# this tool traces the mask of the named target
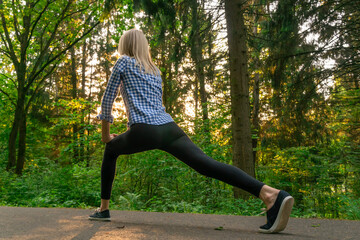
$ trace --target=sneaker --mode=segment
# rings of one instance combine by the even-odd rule
[[[95,210],[95,213],[91,214],[93,215],[90,215],[88,219],[91,220],[106,221],[110,221],[111,219],[110,220],[110,215],[109,210],[100,211],[100,208],[99,208]]]
[[[274,204],[267,212],[267,223],[264,225],[260,226],[259,231],[263,233],[274,233],[279,232],[284,230],[288,222],[292,208],[294,203],[294,199],[290,194],[285,191],[281,190],[279,193],[277,198]]]

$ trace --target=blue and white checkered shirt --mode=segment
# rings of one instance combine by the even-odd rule
[[[140,67],[136,65],[136,59],[123,54],[117,61],[113,69],[102,100],[101,107],[101,113],[96,117],[101,120],[105,119],[108,122],[113,123],[114,118],[112,114],[112,109],[113,103],[120,89],[121,94],[125,104],[128,121],[127,126],[129,127],[135,123],[145,123],[153,125],[160,125],[174,121],[168,113],[165,112],[165,108],[162,104],[162,81],[161,76],[155,76],[151,74],[146,74],[140,71]]]

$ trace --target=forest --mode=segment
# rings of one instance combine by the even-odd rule
[[[163,105],[174,120],[205,153],[218,161],[234,165],[267,184],[288,191],[295,199],[292,217],[360,219],[360,0],[354,0],[89,0],[0,0],[0,206],[92,208],[100,205],[100,171],[105,145],[101,140],[101,122],[96,119],[101,109],[100,104],[113,67],[118,57],[117,48],[122,33],[133,28],[141,29],[149,41],[152,59],[161,72],[163,91]],[[237,188],[215,179],[205,177],[171,155],[158,149],[119,157],[110,205],[111,209],[146,211],[203,213],[241,215],[259,215],[263,206],[260,200]],[[125,106],[119,94],[113,107],[115,120],[110,132],[120,134],[128,130]]]

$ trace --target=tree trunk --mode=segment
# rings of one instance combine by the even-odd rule
[[[168,84],[167,84],[169,96],[168,103],[170,103],[168,109],[169,109],[169,113],[171,113],[171,114],[175,112],[174,99],[173,95],[175,94],[173,88],[173,77],[172,64],[174,64],[170,61],[169,61],[167,66],[168,72],[167,70],[168,76],[167,80]]]
[[[161,57],[161,64],[160,69],[164,70],[162,72],[161,70],[161,75],[163,86],[163,96],[162,94],[163,101],[166,111],[166,112],[170,113],[170,108],[171,108],[169,99],[170,97],[171,92],[168,91],[168,82],[167,73],[168,69],[166,65],[167,61],[165,59],[165,50],[163,49],[160,51],[162,52]],[[165,48],[164,44],[163,47]]]
[[[82,68],[82,72],[81,91],[81,99],[82,97],[85,101],[86,96],[85,92],[86,74],[86,51],[87,47],[86,40],[84,40],[82,52],[82,58],[81,62]],[[85,137],[85,118],[86,116],[85,109],[86,111],[85,107],[83,107],[81,113],[82,117],[81,118],[81,126],[82,128],[80,132],[80,147],[79,145],[80,151],[80,161],[84,161],[85,157],[85,147],[84,143]]]
[[[207,37],[208,39],[208,44],[207,42],[208,48],[208,55],[209,57],[207,65],[208,65],[207,70],[207,74],[206,74],[208,82],[210,84],[214,82],[215,74],[215,64],[212,58],[213,58],[213,42],[214,38],[212,34],[213,34],[211,30],[212,28],[212,19],[211,14],[208,19],[208,24],[209,32]],[[211,137],[210,132],[210,123],[208,120],[208,125],[209,137]],[[206,108],[206,111],[208,111],[208,108]],[[205,66],[204,67],[205,69]],[[206,100],[207,102],[207,99]]]
[[[199,102],[198,97],[199,93],[198,95],[199,90],[198,85],[198,79],[199,78],[195,77],[195,81],[194,82],[195,86],[194,93],[194,100],[195,104],[194,108],[195,114],[195,118],[194,131],[196,134],[199,130],[198,121],[197,122],[198,118],[198,108],[199,108],[198,104]]]
[[[246,30],[244,23],[243,11],[245,8],[246,1],[242,0],[225,0],[225,12],[227,27],[229,50],[230,69],[231,99],[232,124],[233,152],[233,163],[235,166],[240,168],[253,177],[255,173],[252,151],[250,119],[249,88],[249,80],[247,64]],[[250,195],[246,192],[234,187],[234,194],[235,198],[244,197],[244,198]]]
[[[26,65],[24,65],[24,61],[23,63],[22,61],[19,67],[17,76],[17,80],[19,84],[18,89],[18,94],[17,105],[16,107],[14,121],[12,125],[12,129],[10,133],[8,145],[8,149],[9,149],[7,169],[8,170],[12,169],[16,164],[16,141],[23,116],[24,116],[25,98],[24,86],[25,80]]]
[[[253,107],[252,118],[252,122],[254,133],[257,137],[259,136],[260,130],[260,126],[259,111],[260,107],[259,96],[259,92],[260,76],[258,72],[256,70],[254,78],[253,91]],[[254,20],[253,33],[254,36],[258,36],[257,35],[258,14],[255,14]],[[259,63],[260,61],[258,56],[254,56],[254,69],[258,70],[260,68]],[[253,139],[252,140],[252,145],[253,149],[256,149],[258,145],[258,138],[255,138]],[[255,164],[257,157],[257,150],[253,150],[253,160]],[[254,6],[256,6],[259,4],[258,0],[254,0]],[[260,13],[261,9],[259,6],[258,10]]]
[[[90,129],[88,129],[87,132],[87,139],[88,139],[87,143],[86,160],[86,166],[89,167],[90,165],[90,140],[89,142],[90,136]],[[90,66],[90,78],[89,89],[89,93],[86,100],[91,101],[93,79],[93,68],[94,67]],[[87,125],[90,125],[91,112],[89,110],[88,112],[87,121]],[[90,37],[89,45],[91,46],[92,41]],[[92,58],[91,54],[90,57],[91,58]],[[90,106],[89,107],[90,109]]]
[[[71,56],[71,73],[72,93],[72,99],[77,99],[77,82],[76,65],[75,50],[73,46],[70,50]],[[73,127],[73,144],[74,142],[73,149],[73,155],[75,161],[79,160],[79,148],[77,142],[78,144],[78,124],[76,123],[74,123],[72,127]]]
[[[19,63],[15,53],[11,58],[15,68],[17,75],[17,79],[18,87],[17,89],[18,93],[17,100],[17,104],[15,112],[15,116],[13,126],[10,134],[9,141],[9,153],[7,169],[9,170],[15,166],[16,160],[16,144],[17,134],[21,126],[20,132],[22,132],[24,127],[26,124],[25,102],[26,88],[25,89],[26,69],[27,69],[26,60],[27,57],[26,52],[28,42],[27,39],[30,29],[31,18],[30,15],[23,15],[23,29],[24,31],[20,40],[20,59]],[[19,141],[19,147],[22,147],[19,150],[20,161],[24,161],[25,155],[25,139]],[[29,2],[26,2],[26,8],[28,8],[30,4]],[[2,14],[2,20],[4,25],[4,17]],[[18,172],[18,167],[17,165],[16,172]],[[18,163],[19,167],[24,165],[19,164]],[[22,166],[19,171],[22,172]],[[26,125],[25,130],[26,132]]]
[[[191,48],[191,56],[194,61],[195,65],[197,82],[199,83],[200,96],[200,100],[202,112],[203,128],[206,137],[205,141],[209,143],[210,142],[209,133],[209,121],[208,114],[207,99],[205,87],[205,79],[204,66],[202,52],[203,45],[200,34],[200,29],[198,11],[198,5],[197,0],[192,0],[191,8],[192,14],[192,25]]]
[[[81,96],[84,100],[86,97],[85,89],[86,79],[86,67],[87,67],[86,63],[87,57],[86,53],[87,49],[87,45],[86,40],[84,40],[83,47],[82,52],[83,50],[82,57],[82,74],[81,91]]]
[[[9,138],[8,145],[8,152],[9,150],[8,157],[8,163],[6,169],[6,170],[10,170],[15,166],[16,162],[16,143],[17,135],[19,130],[20,120],[21,120],[20,117],[22,115],[20,105],[24,105],[20,103],[20,99],[18,99],[17,106],[16,108],[14,121],[12,125],[12,127]]]
[[[260,106],[259,97],[259,73],[255,73],[254,83],[253,88],[253,106],[252,123],[254,131],[254,134],[256,134],[258,138],[260,130],[259,110]],[[256,138],[252,139],[252,145],[253,149],[256,149],[258,144],[258,140],[259,139]],[[253,150],[253,160],[255,164],[256,160],[257,150]],[[256,69],[258,69],[258,59],[256,59],[255,68]]]
[[[359,81],[358,77],[355,76],[355,73],[353,76],[354,81],[354,85],[355,89],[359,89]]]
[[[104,65],[106,77],[106,82],[107,84],[111,75],[110,67],[110,63],[108,59],[110,59],[109,57],[112,52],[110,52],[110,47],[109,49],[110,41],[110,37],[111,39],[110,32],[110,21],[107,21],[106,24],[106,28],[107,30],[106,35],[105,52],[105,60]]]
[[[209,57],[207,67],[207,78],[210,83],[213,82],[213,81],[215,77],[215,64],[212,58],[213,58],[213,48],[214,38],[211,31],[212,27],[212,18],[213,17],[209,16],[208,21],[208,25],[207,27],[209,28],[208,41],[207,46],[208,44],[208,53]]]
[[[21,117],[20,123],[19,126],[19,141],[18,156],[16,168],[16,174],[21,175],[24,165],[25,161],[26,149],[26,120],[27,114],[24,109],[24,113]]]

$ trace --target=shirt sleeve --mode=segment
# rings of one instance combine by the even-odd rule
[[[102,99],[101,106],[101,112],[97,117],[97,119],[101,120],[105,120],[111,123],[113,123],[114,119],[112,112],[113,103],[117,95],[121,81],[121,74],[122,74],[127,62],[125,57],[120,57],[115,64],[114,68],[113,69],[109,80],[104,94]]]

